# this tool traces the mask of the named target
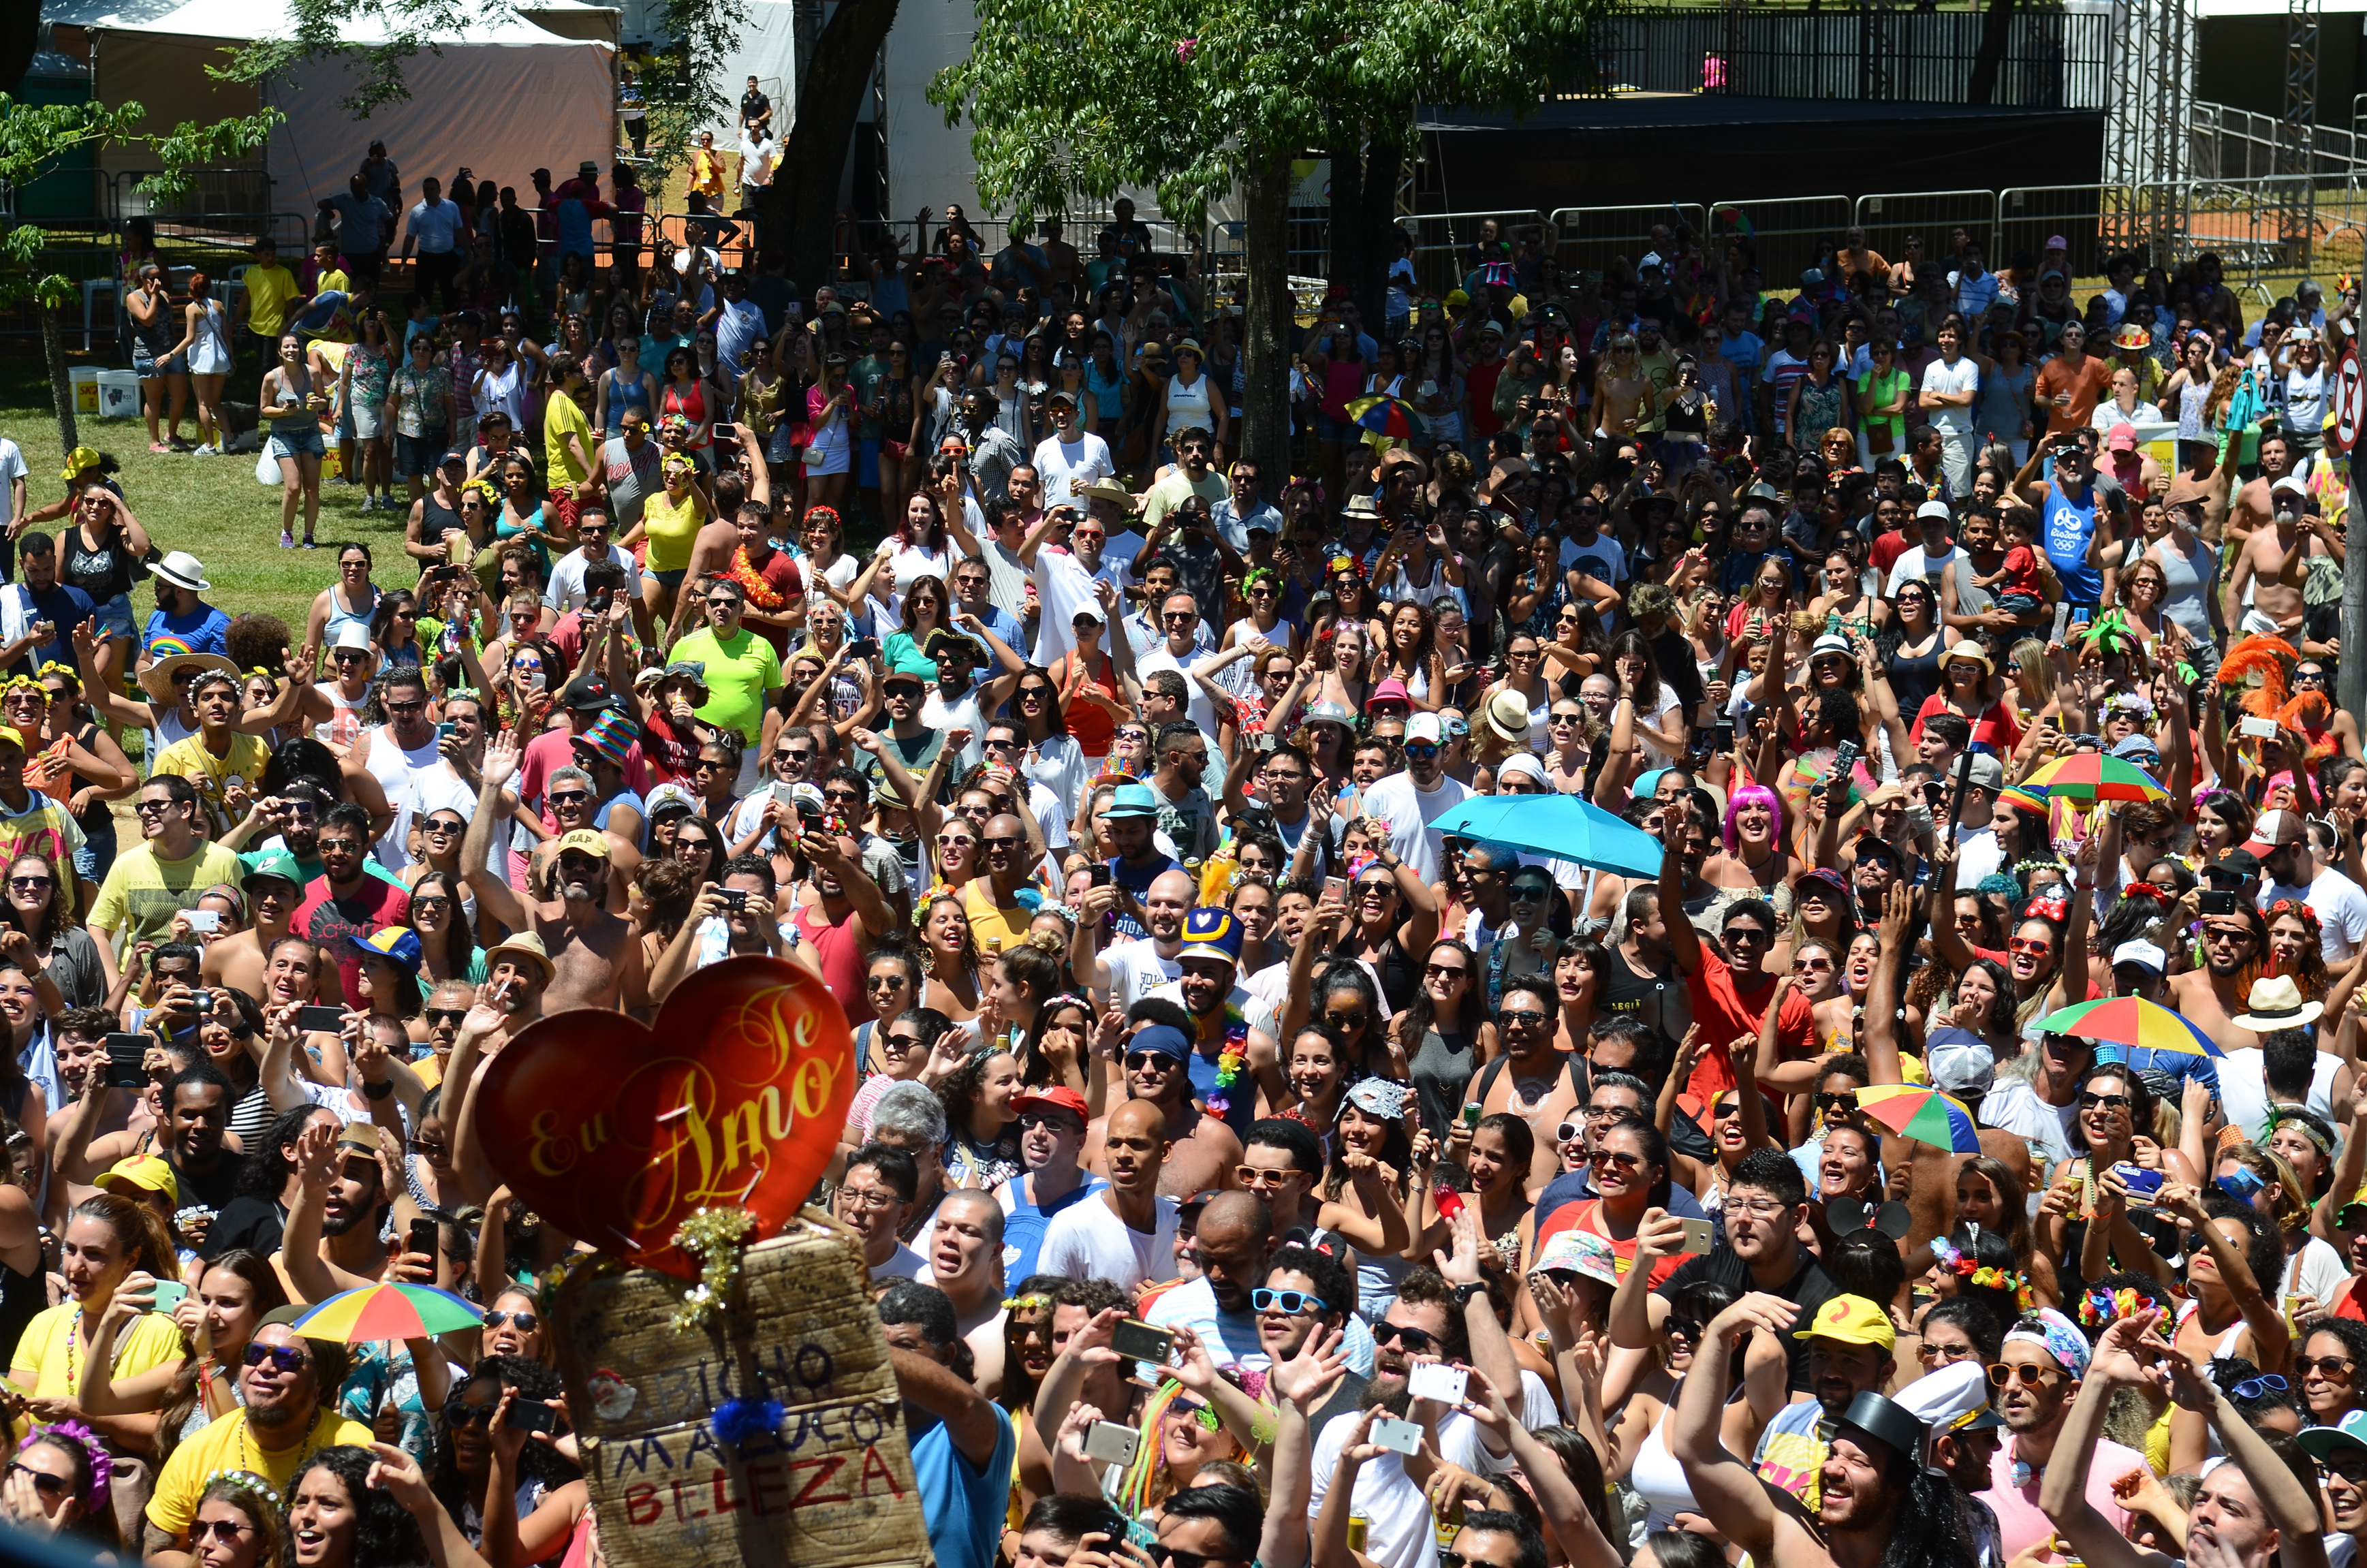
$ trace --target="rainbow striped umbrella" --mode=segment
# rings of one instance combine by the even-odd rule
[[[2156,801],[2167,800],[2169,793],[2146,772],[2129,761],[2099,751],[2066,756],[2039,769],[2025,781],[2031,788],[2044,788],[2050,800]]]
[[[1350,401],[1345,406],[1351,421],[1363,429],[1388,438],[1417,441],[1426,438],[1426,425],[1422,418],[1410,404],[1399,399],[1386,395],[1372,395]]]
[[[2042,1031],[2172,1053],[2217,1057],[2225,1054],[2210,1037],[2179,1013],[2141,997],[2117,997],[2085,1002],[2060,1010],[2039,1020],[2036,1028]]]
[[[316,1304],[290,1325],[300,1334],[311,1337],[357,1343],[384,1340],[425,1338],[454,1330],[482,1326],[483,1308],[450,1291],[425,1285],[381,1283],[341,1292]]]
[[[1973,1116],[1966,1106],[1942,1092],[1919,1085],[1887,1085],[1864,1087],[1857,1091],[1858,1105],[1869,1118],[1894,1134],[1929,1144],[1952,1153],[1977,1153],[1981,1147]]]

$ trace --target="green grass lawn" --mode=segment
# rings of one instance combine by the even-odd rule
[[[212,585],[205,599],[232,616],[258,611],[277,615],[300,642],[311,601],[335,575],[331,542],[359,539],[371,546],[381,586],[408,586],[417,575],[401,550],[405,513],[361,513],[359,488],[324,483],[317,535],[324,548],[311,551],[279,549],[279,486],[256,483],[254,452],[210,458],[150,453],[144,422],[83,417],[77,419],[81,443],[114,456],[122,466],[118,481],[128,503],[160,551],[184,550],[198,557]],[[0,434],[18,444],[28,466],[28,498],[35,508],[62,498],[63,450],[38,347],[20,338],[0,362]],[[251,402],[256,395],[262,369],[243,365],[225,392]],[[133,591],[135,612],[142,620],[153,607],[152,592],[144,584]],[[73,360],[111,369],[115,362],[104,347],[96,355]],[[182,427],[194,437],[193,418]]]

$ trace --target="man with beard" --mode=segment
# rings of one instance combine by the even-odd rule
[[[410,895],[405,888],[368,875],[363,865],[370,840],[368,814],[357,806],[342,802],[329,809],[319,834],[323,873],[305,889],[305,899],[290,924],[335,958],[340,998],[349,1005],[359,1006],[360,960],[345,939],[364,937],[387,926],[408,925]],[[482,872],[481,855],[474,864]]]
[[[430,707],[428,687],[419,665],[402,665],[390,670],[379,678],[379,697],[387,716],[386,724],[365,732],[358,741],[364,767],[377,779],[394,814],[392,822],[374,846],[380,862],[397,871],[412,863],[408,842],[413,820],[441,809],[467,814],[473,794],[446,754]]]
[[[1005,1213],[1004,1242],[1016,1255],[1005,1271],[1011,1279],[1023,1279],[1037,1272],[1037,1252],[1051,1220],[1103,1185],[1088,1178],[1078,1162],[1091,1119],[1085,1097],[1072,1087],[1055,1085],[1024,1090],[1013,1096],[1009,1107],[1017,1119],[1025,1175],[996,1190]]]
[[[1280,1067],[1270,1010],[1236,983],[1241,939],[1240,924],[1228,908],[1201,907],[1190,910],[1184,921],[1176,979],[1151,991],[1150,996],[1176,1002],[1191,1019],[1195,1049],[1187,1062],[1193,1094],[1238,1135],[1246,1131],[1254,1119],[1255,1096],[1251,1079],[1263,1074],[1278,1079]],[[1245,1055],[1229,1082],[1220,1065],[1225,1054],[1237,1051]]]
[[[2233,1021],[2250,1013],[2246,975],[2268,955],[2268,924],[2254,903],[2239,892],[2234,913],[2203,915],[2201,939],[2205,967],[2169,977],[2170,1006],[2227,1052],[2259,1045],[2259,1034]]]
[[[1441,881],[1442,835],[1429,824],[1472,795],[1468,787],[1445,775],[1443,749],[1444,731],[1437,714],[1418,711],[1407,721],[1404,742],[1405,770],[1383,778],[1363,792],[1364,815],[1387,824],[1393,857],[1412,866],[1425,884]]]
[[[306,1456],[328,1446],[368,1446],[374,1440],[370,1427],[338,1415],[333,1403],[347,1374],[347,1351],[342,1343],[301,1336],[290,1325],[302,1310],[290,1305],[265,1314],[250,1341],[243,1367],[218,1370],[235,1377],[241,1409],[210,1423],[177,1448],[160,1471],[145,1516],[143,1557],[156,1568],[193,1568],[199,1559],[190,1537],[199,1499],[218,1473],[236,1470],[258,1476],[284,1494]],[[316,1524],[298,1528],[308,1556],[326,1550]]]
[[[2050,1309],[2025,1316],[2004,1336],[1994,1398],[2008,1435],[1990,1461],[1990,1484],[1984,1495],[1999,1517],[2001,1550],[2009,1560],[2031,1546],[2045,1544],[2056,1530],[2043,1502],[2042,1481],[2056,1458],[2071,1459],[2062,1441],[2092,1356],[2087,1339],[2064,1315]],[[2091,1431],[2085,1437],[2097,1449],[2085,1490],[2087,1505],[2099,1508],[2116,1532],[2124,1527],[2128,1514],[2113,1495],[2112,1482],[2146,1465],[2145,1455]]]
[[[1184,924],[1197,893],[1195,879],[1152,846],[1155,812],[1145,801],[1128,801],[1130,791],[1149,797],[1147,786],[1122,786],[1105,815],[1121,859],[1110,863],[1111,881],[1087,890],[1070,944],[1070,970],[1089,991],[1116,1010],[1126,1010],[1181,977]],[[1102,917],[1120,908],[1119,893],[1127,892],[1127,903],[1136,903],[1128,883],[1133,851],[1147,849],[1151,869],[1139,886],[1140,924],[1121,914],[1115,931],[1135,926],[1135,939],[1118,941],[1104,952],[1099,952]]]
[[[629,923],[607,911],[608,846],[597,832],[563,835],[556,856],[555,901],[524,900],[486,864],[502,790],[518,769],[520,752],[514,737],[504,735],[488,746],[479,800],[463,846],[462,861],[468,883],[478,898],[480,912],[512,930],[537,937],[554,969],[542,1004],[553,1012],[580,1007],[626,1011],[645,1021],[651,1013],[640,941]]]
[[[2173,1560],[2135,1547],[2124,1538],[2111,1483],[2129,1472],[2128,1460],[2144,1474],[2142,1457],[2101,1438],[2107,1407],[2121,1389],[2150,1385],[2166,1388],[2177,1406],[2203,1414],[2226,1457],[2204,1465],[2201,1484],[2188,1515],[2187,1562],[2233,1568],[2327,1568],[2333,1542],[2325,1538],[2316,1471],[2307,1459],[2336,1451],[2329,1428],[2313,1427],[2300,1435],[2298,1454],[2262,1433],[2205,1370],[2162,1342],[2165,1313],[2150,1307],[2112,1324],[2099,1340],[2088,1375],[2052,1448],[2061,1460],[2048,1468],[2037,1491],[2061,1547],[2102,1568],[2163,1568]]]
[[[209,944],[204,952],[200,973],[207,983],[235,990],[258,999],[265,998],[267,956],[279,942],[292,934],[291,920],[304,902],[305,879],[294,856],[285,849],[264,851],[246,862],[248,868],[240,881],[249,899],[251,923],[247,930],[232,933]]]
[[[913,1157],[900,1149],[871,1142],[850,1156],[843,1180],[832,1198],[833,1213],[860,1238],[866,1267],[873,1283],[926,1277],[931,1265],[901,1243],[900,1231],[917,1193],[918,1175]]]
[[[1819,1506],[1819,1475],[1829,1454],[1828,1424],[1841,1419],[1860,1394],[1881,1392],[1896,1371],[1894,1330],[1885,1308],[1856,1295],[1838,1295],[1822,1305],[1804,1327],[1810,1400],[1787,1404],[1776,1413],[1761,1433],[1753,1455],[1753,1464],[1761,1481],[1797,1498],[1811,1512]]]
[[[103,1007],[77,1007],[58,1015],[53,1029],[60,1091],[64,1103],[53,1115],[48,1132],[53,1170],[62,1176],[68,1153],[103,1145],[105,1159],[87,1154],[86,1163],[96,1171],[136,1151],[158,1125],[145,1093],[105,1087],[107,1064],[106,1037],[119,1028],[120,1020]],[[93,1175],[68,1178],[85,1185],[68,1197],[69,1203],[85,1196]],[[161,1069],[162,1051],[153,1050],[147,1058],[152,1081]]]
[[[1227,1184],[1240,1160],[1242,1143],[1233,1131],[1195,1099],[1191,1090],[1189,1021],[1179,1004],[1154,996],[1128,1010],[1128,1023],[1137,1027],[1121,1050],[1120,1061],[1127,1091],[1135,1102],[1157,1106],[1162,1115],[1162,1152],[1159,1190],[1180,1200]],[[1116,1180],[1116,1171],[1107,1168],[1104,1144],[1110,1117],[1090,1129],[1082,1158],[1087,1167]],[[1246,1081],[1240,1087],[1244,1096],[1254,1091]]]
[[[1037,1257],[1038,1271],[1073,1278],[1107,1280],[1131,1292],[1143,1284],[1175,1278],[1174,1244],[1179,1206],[1161,1173],[1171,1146],[1170,1103],[1138,1096],[1126,1101],[1097,1124],[1088,1141],[1087,1163],[1104,1174],[1109,1186],[1057,1214],[1048,1226]],[[1180,1030],[1155,1024],[1139,1031],[1127,1044],[1126,1059],[1129,1094],[1140,1095],[1147,1081],[1171,1098],[1185,1078],[1182,1062],[1189,1049]]]
[[[296,1165],[299,1187],[274,1263],[294,1301],[317,1302],[336,1292],[377,1283],[387,1270],[387,1249],[379,1239],[389,1203],[379,1128],[357,1122],[334,1132],[324,1124],[309,1125],[297,1141]]]
[[[1260,1198],[1246,1191],[1219,1192],[1204,1205],[1193,1230],[1200,1276],[1165,1288],[1142,1312],[1143,1320],[1155,1325],[1189,1327],[1217,1367],[1263,1370],[1267,1363],[1249,1297],[1263,1278],[1273,1249],[1273,1214]]]
[[[1780,1334],[1791,1329],[1795,1311],[1782,1301],[1754,1292],[1726,1310],[1704,1330],[1695,1367],[1683,1381],[1669,1438],[1699,1508],[1719,1535],[1750,1551],[1754,1562],[1778,1568],[1972,1568],[1974,1561],[1964,1522],[1948,1481],[1922,1465],[1923,1424],[1879,1393],[1859,1394],[1834,1423],[1829,1447],[1818,1475],[1818,1504],[1811,1516],[1777,1506],[1761,1480],[1724,1447],[1718,1429],[1732,1382],[1731,1356],[1757,1327]]]

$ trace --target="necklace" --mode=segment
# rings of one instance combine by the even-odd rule
[[[266,1474],[259,1459],[249,1460],[249,1426],[243,1409],[237,1418],[235,1432],[236,1448],[241,1469],[255,1474]],[[304,1460],[311,1449],[322,1426],[317,1415],[300,1444],[289,1473],[292,1475],[302,1470]]]

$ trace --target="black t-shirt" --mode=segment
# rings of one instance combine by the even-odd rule
[[[760,91],[744,94],[740,105],[740,117],[742,126],[769,113],[771,107],[768,97]]]
[[[1676,695],[1683,705],[1683,716],[1689,723],[1697,720],[1699,709],[1706,698],[1693,643],[1670,625],[1648,640],[1659,677]]]
[[[243,1249],[266,1256],[279,1250],[286,1221],[286,1211],[275,1198],[248,1195],[232,1199],[212,1225],[202,1255],[210,1260],[232,1250]]]
[[[1814,1257],[1802,1251],[1800,1268],[1782,1290],[1772,1292],[1801,1309],[1789,1336],[1787,1387],[1794,1392],[1809,1392],[1806,1369],[1807,1346],[1806,1336],[1823,1304],[1844,1292]],[[1718,1281],[1743,1294],[1762,1290],[1743,1260],[1725,1244],[1722,1228],[1716,1246],[1710,1254],[1691,1258],[1670,1276],[1653,1293],[1670,1301],[1684,1287],[1701,1278]]]
[[[234,1200],[240,1160],[225,1152],[219,1153],[210,1170],[200,1172],[182,1166],[160,1147],[159,1151],[176,1176],[180,1207],[201,1207],[216,1210],[218,1215]]]
[[[1653,1030],[1659,1040],[1657,1049],[1659,1061],[1673,1061],[1675,1039],[1682,1032],[1682,1025],[1672,1033],[1669,1026],[1689,1013],[1690,992],[1682,977],[1662,978],[1636,971],[1628,963],[1618,947],[1608,948],[1609,968],[1602,979],[1603,1010],[1633,1017]],[[1684,1005],[1673,1017],[1669,1011],[1672,995]]]

